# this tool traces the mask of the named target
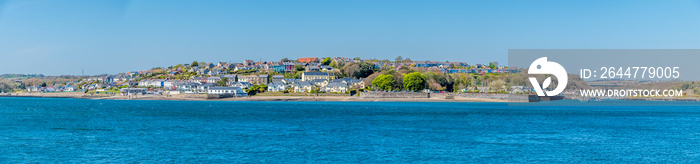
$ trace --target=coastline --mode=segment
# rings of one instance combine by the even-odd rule
[[[498,99],[475,98],[459,97],[454,97],[454,99],[446,99],[443,97],[419,98],[362,98],[354,96],[260,96],[238,97],[214,99],[209,99],[198,97],[172,96],[160,95],[149,95],[132,97],[117,95],[112,96],[108,95],[91,95],[82,93],[70,92],[65,92],[61,93],[22,93],[2,94],[0,97],[25,97],[48,98],[70,98],[83,99],[106,100],[165,100],[188,101],[327,101],[350,102],[509,102],[508,100]]]
[[[259,96],[237,97],[213,99],[207,99],[205,95],[152,95],[132,96],[110,95],[95,95],[85,94],[81,92],[57,92],[53,93],[8,93],[0,94],[0,97],[23,97],[46,98],[67,98],[82,99],[105,100],[162,100],[185,101],[319,101],[352,102],[525,102],[493,98],[477,98],[471,97],[455,96],[451,99],[447,99],[442,95],[438,95],[427,98],[363,98],[356,96]],[[700,101],[700,98],[694,97],[685,97],[683,98],[677,98],[673,99],[669,98],[624,98],[618,100],[631,100],[654,101]]]

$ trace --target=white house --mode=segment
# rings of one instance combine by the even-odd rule
[[[240,87],[209,87],[208,92],[208,94],[213,95],[225,95],[229,94],[237,97],[246,96],[247,96],[247,93],[243,91]]]
[[[268,91],[273,92],[281,92],[285,90],[286,88],[286,84],[284,82],[280,81],[273,81],[273,82],[268,84]]]
[[[249,89],[247,88],[252,87],[252,84],[248,82],[235,82],[231,84],[230,85],[230,86],[235,87],[239,87],[243,89]]]
[[[208,83],[206,84],[202,84],[197,86],[197,88],[196,92],[202,93],[200,92],[206,92],[211,88],[215,87],[215,84]]]
[[[310,82],[316,86],[320,87],[324,87],[329,84],[329,80],[323,79],[315,79],[310,81],[308,82]]]
[[[207,83],[216,83],[222,79],[219,77],[207,77],[206,80]]]
[[[181,83],[177,83],[173,85],[175,86],[177,91],[194,92],[196,92],[197,89],[200,84],[196,83],[193,83],[183,82]]]
[[[159,80],[142,80],[138,82],[139,87],[151,87],[149,86],[158,87],[164,87],[165,80],[157,79]]]
[[[71,92],[76,90],[76,87],[70,86],[66,86],[68,87],[65,87],[63,91],[66,92]]]
[[[174,86],[174,84],[178,82],[179,81],[173,80],[165,80],[164,82],[163,80],[163,85],[161,85],[165,88],[170,88]]]
[[[317,87],[313,84],[308,81],[299,81],[301,82],[297,82],[294,86],[294,91],[297,92],[309,92]]]
[[[332,80],[336,77],[335,76],[333,73],[321,72],[303,72],[302,75],[302,81],[312,81],[316,79]]]
[[[340,82],[332,82],[330,83],[321,89],[322,91],[329,92],[343,93],[347,91],[348,90],[348,86],[346,83]]]
[[[284,76],[282,75],[273,75],[272,77],[272,81],[282,81],[284,78]]]

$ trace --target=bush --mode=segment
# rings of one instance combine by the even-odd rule
[[[409,73],[403,80],[403,82],[404,88],[410,91],[419,91],[424,89],[426,82],[425,78],[421,73],[417,72],[412,72],[414,73]]]
[[[387,75],[381,74],[383,75],[380,75],[372,81],[372,85],[381,90],[390,91],[391,91],[395,83],[394,76],[392,75]]]

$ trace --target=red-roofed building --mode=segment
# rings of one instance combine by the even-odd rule
[[[306,63],[317,62],[320,60],[316,57],[310,57],[306,58],[299,58],[298,61],[301,62]]]

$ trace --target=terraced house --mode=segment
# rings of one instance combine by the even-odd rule
[[[330,81],[331,80],[335,79],[335,75],[333,73],[323,72],[304,72],[302,75],[302,81],[313,81],[317,79],[322,79]]]

